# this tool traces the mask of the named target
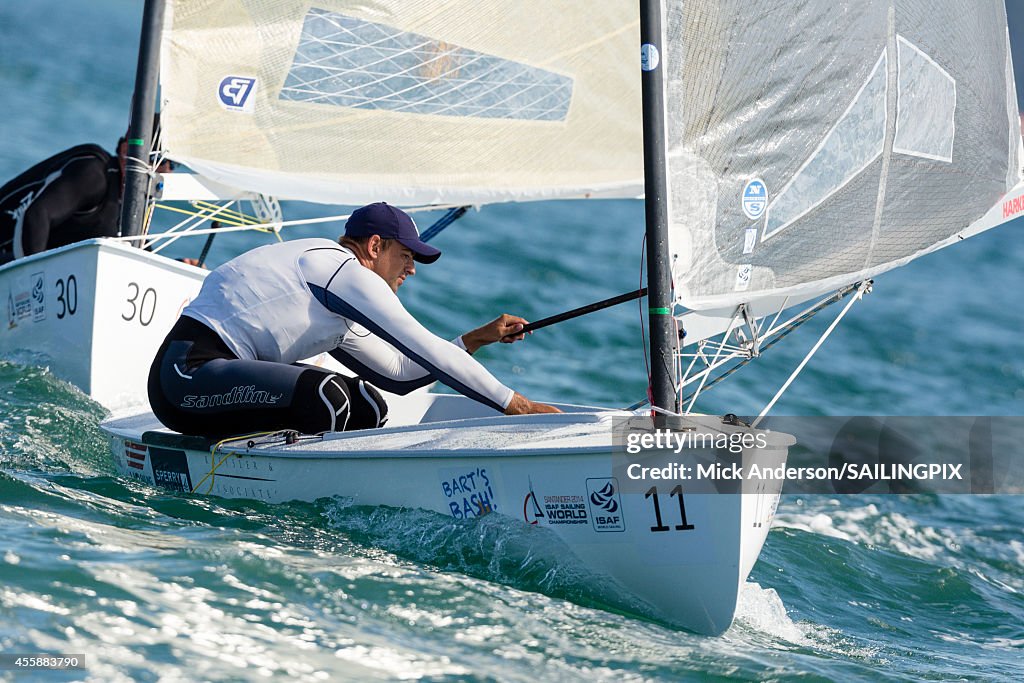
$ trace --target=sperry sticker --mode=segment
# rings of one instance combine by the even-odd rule
[[[175,491],[191,492],[193,488],[188,469],[187,457],[184,451],[152,447],[148,447],[155,485]]]

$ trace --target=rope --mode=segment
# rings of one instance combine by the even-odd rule
[[[252,230],[270,230],[301,225],[308,225],[347,220],[351,215],[338,215],[309,219],[299,219],[274,223],[269,222],[250,225],[225,226],[218,229],[191,230],[181,233],[163,233],[105,238],[111,241],[120,241],[127,242],[149,240],[158,240],[190,236],[207,235],[215,232],[222,233]],[[429,206],[404,209],[408,213],[454,208],[450,205],[445,206]],[[172,211],[194,215],[186,210],[170,207]]]
[[[751,424],[751,428],[756,428],[781,396],[806,365],[854,304],[861,299],[870,286],[870,281],[860,283],[854,295],[836,318],[826,330],[772,399]]]
[[[213,461],[217,450],[225,443],[232,441],[247,440],[276,433],[278,430],[273,431],[261,432],[246,435],[229,437],[217,442],[210,450],[211,462],[211,470],[192,488],[191,493],[195,493],[203,483],[210,479],[210,486],[206,493],[211,493],[215,482],[215,474],[217,469],[232,455],[240,455],[235,451],[229,451],[218,461]]]

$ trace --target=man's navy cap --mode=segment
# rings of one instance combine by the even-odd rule
[[[432,263],[440,257],[441,251],[420,240],[418,230],[412,218],[402,210],[382,202],[378,202],[364,206],[354,211],[346,222],[345,237],[359,237],[378,235],[383,238],[396,239],[399,243],[413,251],[415,260],[424,263]]]

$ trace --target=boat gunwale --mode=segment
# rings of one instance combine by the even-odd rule
[[[285,430],[260,437],[241,438],[220,442],[202,437],[182,435],[166,430],[132,430],[116,427],[118,422],[137,419],[145,415],[136,415],[107,420],[99,426],[110,436],[148,446],[214,454],[312,460],[383,459],[435,459],[495,457],[565,457],[604,454],[616,455],[620,450],[611,438],[613,418],[637,417],[639,413],[619,410],[590,410],[552,414],[473,417],[380,428],[372,435],[363,430],[304,436],[291,445],[285,442]],[[481,428],[522,424],[549,424],[553,426],[598,425],[606,422],[608,440],[601,444],[573,445],[570,437],[557,446],[549,444],[520,448],[496,447],[422,448],[419,443],[403,449],[338,450],[348,441],[376,436],[384,437],[447,428]],[[744,428],[737,426],[708,423],[722,419],[714,415],[690,415],[694,425],[712,431],[725,432],[721,427]],[[276,437],[272,443],[260,443],[259,438]],[[787,443],[772,444],[777,448],[788,448],[791,444]]]

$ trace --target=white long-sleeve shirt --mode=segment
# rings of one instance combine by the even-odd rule
[[[451,343],[431,333],[409,314],[384,279],[360,264],[351,251],[327,239],[304,239],[261,247],[245,253],[214,270],[207,277],[197,298],[182,313],[213,328],[238,358],[293,363],[326,351],[331,353],[366,380],[394,393],[403,393],[436,380],[496,410],[504,411],[514,394],[468,354],[459,339]]]

